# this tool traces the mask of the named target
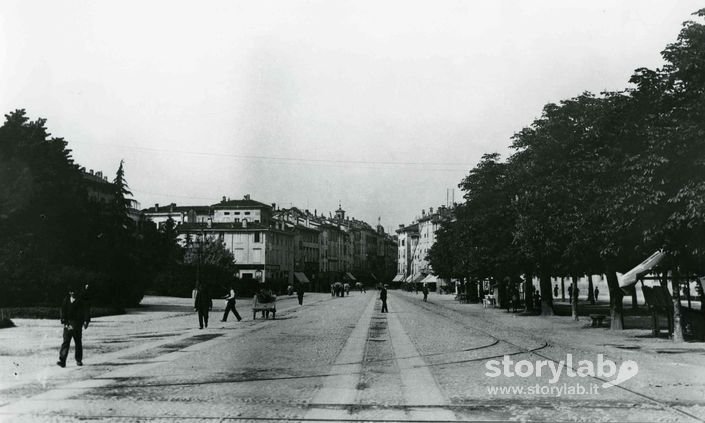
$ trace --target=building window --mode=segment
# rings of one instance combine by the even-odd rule
[[[260,232],[254,232],[254,242],[257,243],[261,242],[260,239]]]
[[[224,212],[224,216],[225,214],[226,216],[231,214],[229,213],[231,212]]]
[[[246,215],[250,215],[252,213],[248,211],[247,211],[243,213]]]
[[[240,213],[241,212],[237,211],[232,214],[236,215],[240,215]]]

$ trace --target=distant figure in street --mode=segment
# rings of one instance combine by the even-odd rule
[[[344,290],[345,296],[349,296],[350,289],[350,285],[349,283],[345,283],[344,286]]]
[[[65,367],[70,346],[71,338],[74,342],[75,358],[77,366],[82,366],[83,349],[82,348],[82,330],[88,327],[90,320],[90,313],[84,302],[76,293],[76,289],[70,288],[67,295],[64,299],[60,311],[60,318],[63,325],[63,341],[60,350],[59,362],[56,363],[61,367]]]
[[[385,286],[384,285],[381,289],[380,294],[380,298],[382,302],[382,305],[381,312],[384,313],[388,312],[387,303],[387,290]]]
[[[334,284],[332,284],[330,285],[331,289],[331,296],[334,297],[336,293],[336,292]]]
[[[207,328],[208,326],[209,311],[212,307],[212,300],[210,296],[206,285],[202,283],[197,286],[196,293],[194,303],[194,310],[198,312],[199,323],[200,329]]]
[[[429,292],[428,287],[425,285],[424,285],[422,290],[423,296],[423,301],[426,302],[427,302],[427,300]]]
[[[570,303],[572,304],[573,300],[572,291],[573,291],[573,287],[572,283],[571,283],[568,288],[568,292],[569,302]]]
[[[579,296],[580,292],[579,288],[576,285],[575,290],[575,300],[576,304],[577,304],[579,300]]]
[[[596,303],[598,301],[598,297],[599,293],[600,292],[598,287],[595,287],[594,292],[594,299]]]
[[[298,283],[295,287],[299,305],[303,305],[304,289],[303,285],[302,283]]]
[[[557,298],[559,294],[559,289],[557,284],[555,284],[554,287],[553,292],[554,298]]]
[[[221,320],[222,322],[226,322],[229,315],[230,311],[236,316],[237,321],[241,321],[242,319],[235,307],[236,303],[236,297],[234,288],[231,284],[228,294],[225,298],[227,302],[226,303],[226,308],[222,319]],[[206,327],[207,325],[207,318],[206,320]]]
[[[513,312],[516,312],[518,308],[519,304],[519,294],[517,289],[512,289],[512,297],[511,295],[512,308]]]

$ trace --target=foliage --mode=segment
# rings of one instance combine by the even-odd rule
[[[0,229],[4,242],[0,244],[0,306],[17,305],[41,305],[54,306],[60,302],[69,286],[80,287],[89,284],[92,303],[119,307],[136,305],[156,274],[180,257],[172,227],[171,232],[158,230],[151,222],[135,222],[130,216],[130,193],[126,182],[123,161],[119,166],[114,182],[97,185],[108,193],[107,199],[91,194],[96,185],[90,185],[78,165],[74,163],[65,140],[50,137],[43,118],[31,122],[23,109],[6,114],[6,121],[0,128],[0,173],[3,183],[0,193]]]
[[[536,272],[540,275],[542,299],[550,302],[550,278],[606,272],[612,301],[613,321],[621,319],[621,295],[614,270],[625,271],[657,249],[664,249],[668,254],[665,265],[681,273],[703,275],[705,260],[705,24],[688,20],[676,40],[661,53],[667,64],[659,69],[638,68],[630,80],[633,88],[596,95],[589,93],[544,106],[542,116],[513,136],[512,143],[515,153],[504,163],[500,163],[497,155],[486,155],[459,185],[465,192],[465,203],[455,209],[455,219],[442,225],[429,257],[435,270],[444,277],[462,274],[477,278],[489,278]],[[704,9],[693,14],[699,18],[705,17]]]

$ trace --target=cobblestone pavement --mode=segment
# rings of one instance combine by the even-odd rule
[[[323,294],[307,294],[301,307],[292,296],[277,299],[277,320],[252,319],[248,300],[237,302],[243,321],[218,322],[223,309],[217,304],[208,329],[199,330],[188,299],[146,297],[145,306],[126,315],[97,318],[85,333],[85,365],[77,368],[71,360],[65,370],[54,365],[61,340],[60,326],[54,321],[18,321],[18,328],[0,330],[0,421],[127,421],[468,421],[491,420],[547,421],[705,421],[705,345],[698,343],[676,345],[667,340],[649,338],[646,331],[610,332],[562,317],[525,317],[477,305],[459,304],[450,296],[431,294],[427,303],[412,293],[389,291],[389,313],[381,313],[376,290],[341,298]],[[614,378],[579,377],[564,371],[551,383],[549,375],[488,376],[488,360],[504,360],[563,363],[570,353],[574,370],[583,359],[596,362],[598,353],[619,365],[630,359],[638,364],[638,374],[617,386],[602,388],[603,383]],[[538,387],[565,387],[561,394],[527,390]],[[582,386],[587,392],[567,392],[568,387]]]

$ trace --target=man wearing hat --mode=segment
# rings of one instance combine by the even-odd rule
[[[60,311],[61,322],[64,326],[63,331],[63,342],[61,346],[59,360],[57,363],[60,367],[65,367],[70,345],[71,339],[75,340],[74,341],[75,359],[78,366],[82,366],[83,349],[82,348],[82,330],[88,327],[90,320],[90,313],[83,300],[77,294],[76,289],[70,288],[62,304]]]

